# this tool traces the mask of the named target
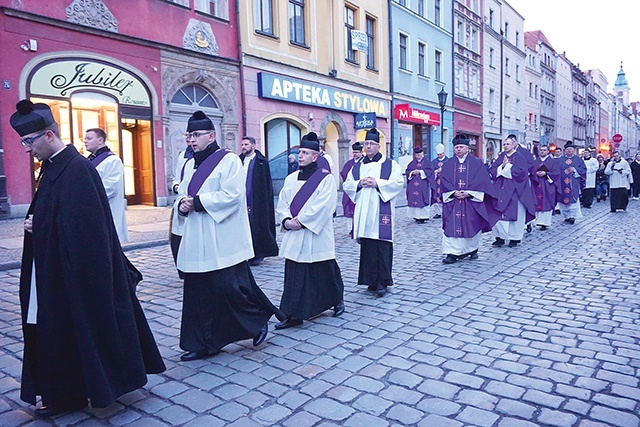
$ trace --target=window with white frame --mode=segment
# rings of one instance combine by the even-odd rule
[[[509,95],[505,95],[504,98],[504,116],[506,117],[510,117],[511,115],[511,98]]]
[[[228,0],[195,0],[195,5],[194,3],[195,10],[209,14],[222,19],[228,19],[229,15],[228,8]]]
[[[408,35],[401,33],[399,35],[399,68],[404,69],[408,69],[407,57],[408,41]]]
[[[273,0],[254,0],[254,18],[255,31],[261,33],[275,36],[274,21],[274,17]]]
[[[418,5],[417,12],[418,10],[418,15],[422,17],[425,17],[425,0],[418,0]]]
[[[426,76],[426,48],[427,50],[426,44],[422,42],[418,42],[418,74],[421,76]]]
[[[471,34],[471,50],[476,53],[479,52],[478,47],[478,32],[476,28],[473,28]]]
[[[520,67],[517,63],[515,66],[515,75],[516,81],[520,82]]]
[[[305,34],[305,4],[304,0],[289,0],[289,27],[290,41],[295,44],[302,45],[306,45]]]
[[[457,39],[458,44],[463,45],[464,43],[464,23],[461,21],[457,21],[457,26],[456,24],[457,29],[456,33]]]
[[[464,71],[464,67],[462,63],[457,61],[456,65],[454,79],[454,89],[455,93],[458,93],[464,95],[465,93],[462,82],[463,80],[462,75]]]
[[[346,52],[345,54],[346,60],[351,62],[355,62],[355,52],[353,49],[351,38],[351,30],[355,30],[355,10],[346,5],[345,10],[345,48]]]
[[[489,111],[490,113],[494,113],[495,111],[495,89],[490,89],[489,92]]]
[[[376,20],[368,15],[366,18],[366,31],[368,43],[367,58],[367,68],[372,69],[376,69],[375,56],[375,36]]]
[[[442,67],[443,66],[442,62],[443,54],[440,50],[436,50],[434,56],[434,68],[435,74],[434,78],[438,81],[442,81],[443,72]]]
[[[510,75],[509,66],[509,61],[510,61],[508,57],[506,57],[505,60],[505,65],[504,63],[505,69],[505,75],[509,76]]]
[[[434,23],[437,27],[441,25],[441,1],[439,0],[434,0]]]
[[[494,52],[495,52],[494,48],[490,48],[489,53],[489,66],[493,68],[494,66]]]

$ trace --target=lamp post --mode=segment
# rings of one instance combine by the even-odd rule
[[[445,91],[443,86],[441,90],[438,94],[439,106],[440,106],[441,114],[441,143],[444,147],[444,113],[446,110],[445,105],[446,107],[446,102],[448,94]]]

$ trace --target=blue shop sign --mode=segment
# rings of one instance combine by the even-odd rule
[[[388,101],[381,98],[368,96],[348,91],[341,90],[310,82],[259,72],[258,77],[258,93],[259,97],[332,109],[357,113],[373,112],[378,117],[388,117]]]
[[[376,127],[376,114],[372,112],[368,112],[366,113],[359,113],[354,115],[354,127],[356,130],[369,129]]]

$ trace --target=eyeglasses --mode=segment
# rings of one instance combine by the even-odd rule
[[[366,146],[371,146],[380,145],[379,143],[371,141],[367,141],[363,144]]]
[[[21,139],[21,142],[24,147],[31,147],[37,139],[41,137],[46,134],[49,130],[45,130],[45,131],[35,136],[31,137],[26,137]]]
[[[199,137],[211,134],[213,131],[214,130],[210,130],[208,131],[199,131],[189,132],[184,134],[185,139],[195,138],[199,138]]]

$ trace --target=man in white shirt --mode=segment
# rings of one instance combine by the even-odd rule
[[[583,160],[586,167],[586,181],[585,186],[582,191],[581,199],[582,207],[589,209],[592,206],[596,191],[595,187],[596,185],[596,176],[599,166],[598,160],[592,156],[591,150],[588,148],[583,151]]]
[[[629,186],[629,177],[631,173],[630,167],[627,161],[622,157],[618,151],[614,151],[612,154],[612,158],[607,165],[604,173],[609,176],[610,200],[611,212],[614,213],[619,209],[626,210],[629,200],[628,192]]]

